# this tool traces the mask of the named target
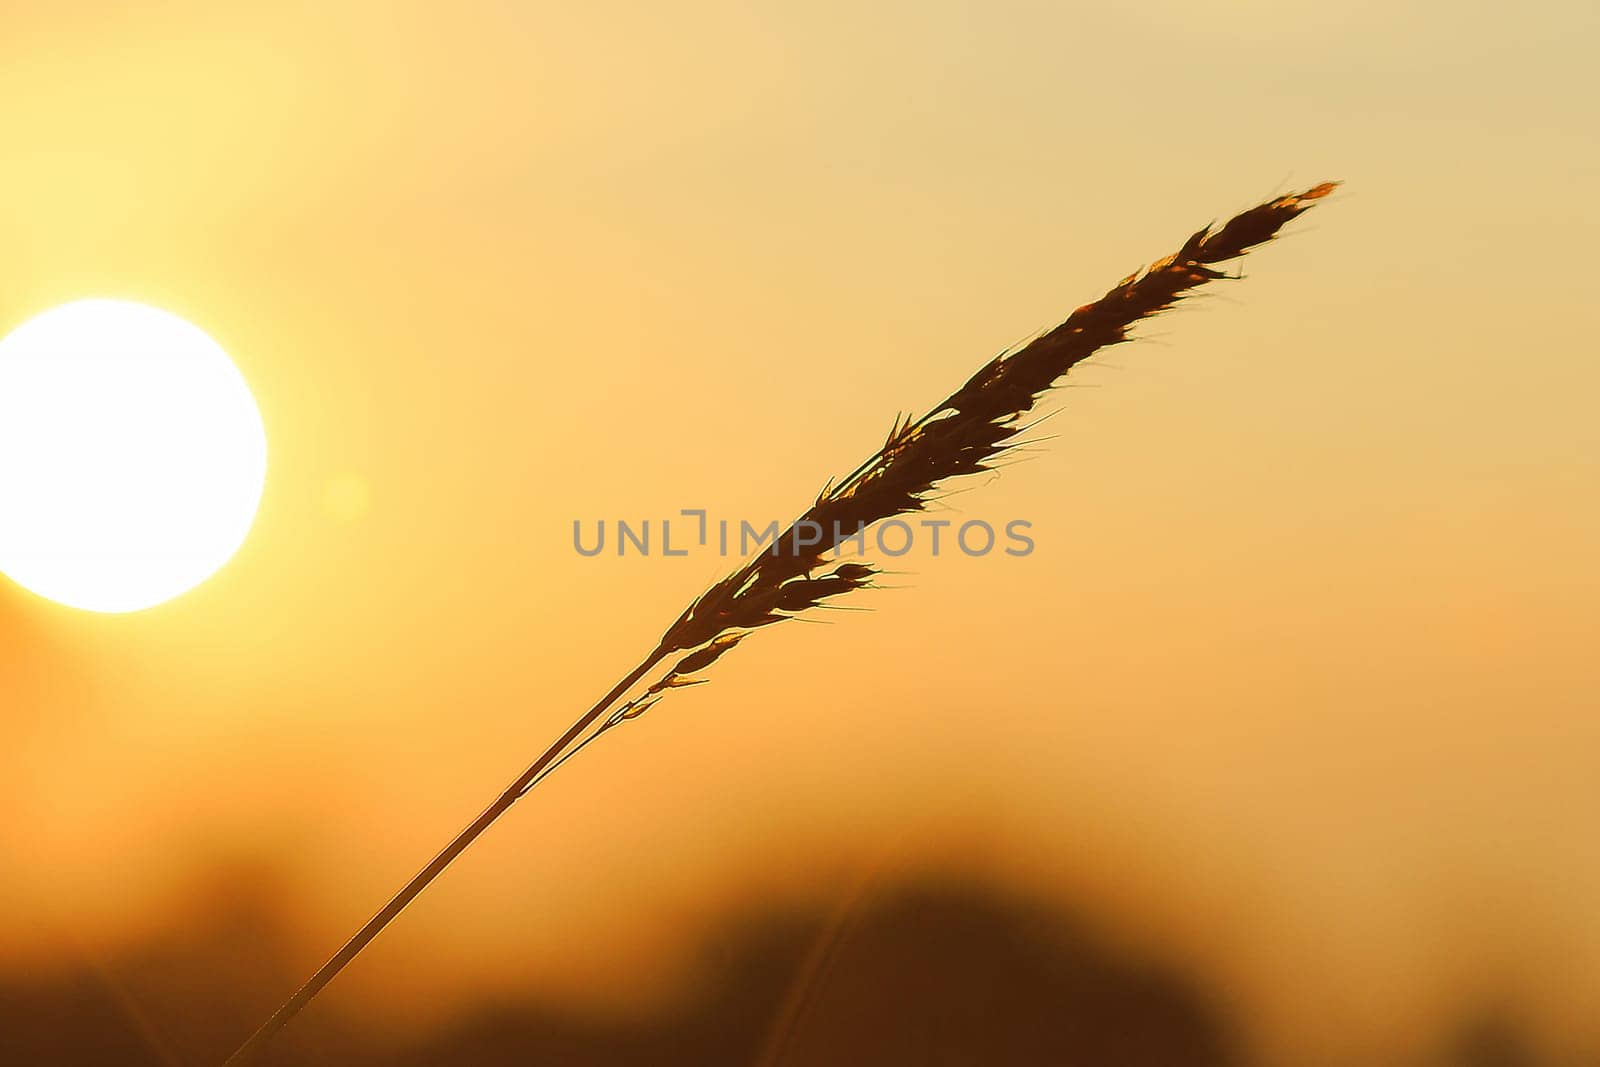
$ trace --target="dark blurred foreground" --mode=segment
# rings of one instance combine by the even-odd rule
[[[699,992],[671,1013],[643,1016],[582,1016],[533,1001],[482,1006],[433,1032],[405,1041],[338,1021],[332,1001],[316,1005],[280,1040],[274,1065],[489,1067],[538,1064],[605,1067],[784,1067],[862,1064],[1127,1067],[1219,1067],[1249,1063],[1232,1025],[1201,987],[1171,971],[1118,957],[1069,917],[1044,906],[974,886],[926,881],[909,884],[829,915],[753,913],[732,917],[703,940],[709,975]],[[268,913],[242,904],[214,917],[202,935],[164,938],[107,965],[45,975],[0,975],[0,1063],[8,1067],[214,1067],[296,980]],[[1429,1062],[1452,1067],[1515,1067],[1535,1063],[1512,1029],[1489,1019],[1466,1027]]]

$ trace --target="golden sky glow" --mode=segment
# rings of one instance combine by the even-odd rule
[[[65,300],[97,295],[150,303],[195,322],[234,357],[256,394],[274,457],[256,529],[230,567],[186,597],[136,618],[88,617],[0,588],[0,806],[0,956],[48,954],[67,919],[112,942],[173,905],[191,872],[216,862],[280,861],[315,908],[303,918],[308,963],[344,934],[651,644],[720,561],[575,557],[571,519],[658,517],[691,506],[730,516],[787,517],[880,441],[895,410],[927,406],[1003,346],[1057,319],[1214,217],[1329,177],[1349,184],[1228,286],[1073,377],[1040,455],[950,502],[971,516],[1034,522],[1033,556],[907,560],[908,576],[832,626],[789,626],[746,643],[715,678],[588,752],[495,830],[340,984],[426,1001],[396,963],[444,960],[450,993],[494,985],[639,1000],[673,976],[677,933],[735,891],[821,896],[837,871],[946,858],[1086,899],[1128,933],[1214,970],[1280,1048],[1359,1049],[1389,1041],[1413,1020],[1481,995],[1529,1002],[1554,1035],[1581,1032],[1600,971],[1600,785],[1597,363],[1593,3],[1216,5],[955,4],[435,5],[39,5],[7,13],[0,49],[0,333]]]

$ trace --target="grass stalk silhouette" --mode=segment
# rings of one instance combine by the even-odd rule
[[[896,419],[882,447],[842,480],[829,482],[808,509],[769,546],[695,599],[666,631],[655,649],[570,727],[355,934],[226,1061],[225,1067],[240,1067],[255,1060],[271,1038],[289,1022],[474,841],[544,777],[608,731],[643,714],[674,689],[699,683],[703,672],[755,630],[796,617],[871,584],[880,571],[872,565],[826,558],[842,543],[885,519],[926,509],[936,488],[952,479],[994,469],[993,460],[1014,448],[1029,426],[1022,419],[1068,370],[1100,350],[1127,341],[1133,325],[1170,307],[1202,285],[1231,276],[1215,268],[1272,239],[1290,221],[1336,189],[1330,182],[1253,207],[1218,227],[1207,226],[1191,236],[1178,251],[1123,279],[1097,300],[1078,308],[1063,323],[992,359],[939,405],[919,419]],[[623,700],[666,660],[683,652],[680,658],[632,699]]]

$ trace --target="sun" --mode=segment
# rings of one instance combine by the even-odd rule
[[[137,611],[168,601],[205,581],[231,558],[243,542],[256,516],[266,473],[266,440],[260,413],[243,377],[223,349],[201,330],[169,312],[126,301],[95,299],[66,304],[32,318],[0,341],[0,571],[28,590],[64,605],[105,614]]]

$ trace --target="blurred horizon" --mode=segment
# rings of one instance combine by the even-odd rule
[[[1262,1062],[1249,1044],[1250,1020],[1207,973],[1169,957],[1163,949],[1123,945],[1106,926],[1056,897],[964,872],[923,865],[862,877],[807,905],[752,896],[723,902],[714,917],[692,925],[671,985],[638,1002],[573,998],[560,990],[496,989],[416,1012],[362,999],[320,1000],[272,1045],[266,1064],[508,1064],[555,1058],[565,1064],[798,1064],[867,1059],[881,1063],[970,1062],[1023,1066],[1046,1062],[1088,1062],[1147,1067],[1176,1063],[1221,1067]],[[0,1029],[18,1063],[172,1065],[220,1062],[295,980],[294,901],[277,893],[269,871],[219,869],[184,893],[183,919],[107,952],[76,948],[44,966],[0,973]],[[1581,1054],[1542,1051],[1529,1016],[1517,1005],[1490,998],[1445,1014],[1415,1035],[1410,1046],[1372,1050],[1369,1057],[1309,1055],[1307,1063],[1372,1062],[1421,1067],[1522,1067],[1593,1062]],[[420,959],[422,982],[435,975]]]
[[[751,913],[830,914],[845,887],[930,873],[1072,917],[1111,958],[1150,959],[1203,1000],[1249,1062],[1305,1066],[1423,1062],[1472,1019],[1499,1012],[1542,1063],[1593,1063],[1600,968],[1600,660],[1600,503],[1593,277],[1597,8],[1572,0],[1319,6],[992,4],[556,4],[124,5],[90,1],[10,10],[0,45],[0,333],[73,298],[108,295],[161,306],[206,330],[240,365],[267,425],[270,469],[257,526],[234,561],[190,595],[136,616],[78,614],[0,584],[0,986],[22,990],[184,933],[205,897],[262,901],[240,943],[271,947],[279,990],[218,979],[263,1010],[293,987],[640,656],[727,560],[577,556],[573,519],[791,515],[880,442],[894,414],[935,403],[1001,348],[1057,321],[1213,219],[1328,178],[1347,184],[1224,283],[1071,375],[1029,461],[964,485],[940,517],[1032,522],[1030,557],[911,554],[857,612],[755,634],[713,674],[564,767],[464,856],[316,1005],[359,1043],[395,1029],[443,1027],[501,1001],[626,1014],[670,1003],[693,978],[700,939]],[[202,973],[215,944],[172,973]]]

